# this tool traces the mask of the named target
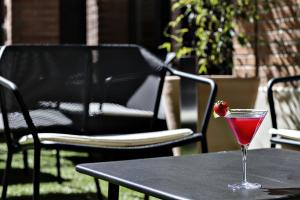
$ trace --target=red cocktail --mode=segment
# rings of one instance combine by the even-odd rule
[[[242,145],[249,145],[252,139],[263,120],[264,119],[264,115],[263,117],[259,116],[256,116],[252,117],[226,117],[226,119],[239,144]]]
[[[243,179],[241,183],[233,184],[229,184],[228,187],[234,190],[239,189],[256,189],[261,187],[261,185],[257,183],[251,183],[247,182],[246,173],[246,158],[248,145],[249,145],[262,122],[267,113],[268,112],[264,110],[246,109],[231,109],[229,113],[225,116],[226,120],[235,136],[236,139],[241,146],[241,147],[243,154]]]

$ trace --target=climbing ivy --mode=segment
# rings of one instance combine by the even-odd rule
[[[178,13],[175,19],[169,22],[163,34],[170,40],[162,44],[161,44],[159,48],[164,49],[168,52],[175,51],[177,60],[184,56],[191,55],[195,56],[198,66],[198,74],[207,74],[212,69],[224,71],[224,65],[228,68],[222,73],[228,73],[225,71],[231,71],[233,65],[232,56],[234,50],[233,45],[233,40],[236,36],[240,44],[245,45],[248,41],[245,33],[237,32],[237,26],[236,21],[240,18],[253,23],[257,15],[256,12],[255,0],[174,0],[172,6],[172,12]]]

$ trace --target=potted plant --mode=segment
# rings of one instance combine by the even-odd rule
[[[235,38],[242,46],[248,43],[245,33],[237,32],[237,26],[236,21],[240,19],[254,22],[256,17],[256,8],[255,1],[249,0],[224,1],[214,0],[178,0],[173,2],[172,9],[173,13],[177,13],[176,17],[167,26],[164,33],[169,40],[161,45],[160,48],[164,49],[168,52],[174,51],[176,55],[177,65],[183,57],[185,60],[187,56],[193,60],[195,73],[209,76],[214,79],[218,86],[218,99],[224,99],[228,101],[232,107],[247,108],[254,107],[259,84],[259,80],[257,76],[252,78],[239,78],[232,75],[233,63],[233,55],[234,49],[233,42]],[[211,120],[207,133],[209,146],[209,151],[218,151],[239,148],[234,139],[224,120],[218,119],[216,120]],[[198,118],[201,118],[203,112],[205,107],[205,96],[207,88],[197,87],[197,94],[202,97],[198,99]]]
[[[198,68],[197,74],[231,74],[233,63],[232,59],[234,50],[233,45],[233,39],[237,38],[238,42],[244,46],[247,42],[247,38],[244,33],[237,32],[237,20],[240,19],[247,20],[253,23],[256,15],[255,1],[247,0],[239,0],[235,1],[231,0],[221,0],[176,0],[171,7],[173,13],[177,13],[176,17],[171,21],[170,21],[165,29],[164,34],[169,40],[161,45],[160,48],[166,50],[167,52],[174,51],[178,60],[187,56],[193,57]]]

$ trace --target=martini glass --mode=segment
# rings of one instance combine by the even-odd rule
[[[265,117],[268,112],[264,110],[248,109],[231,109],[229,114],[226,115],[225,118],[231,129],[235,137],[241,148],[243,154],[242,159],[243,171],[243,175],[242,182],[233,184],[230,184],[227,186],[233,190],[244,189],[256,189],[261,188],[261,185],[257,183],[251,183],[247,181],[246,161],[247,159],[247,150],[249,145],[258,129]]]

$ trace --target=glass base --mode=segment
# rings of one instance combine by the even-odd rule
[[[260,184],[256,183],[242,182],[243,183],[229,184],[228,183],[228,187],[233,190],[243,190],[241,189],[247,190],[258,189],[262,187]]]

